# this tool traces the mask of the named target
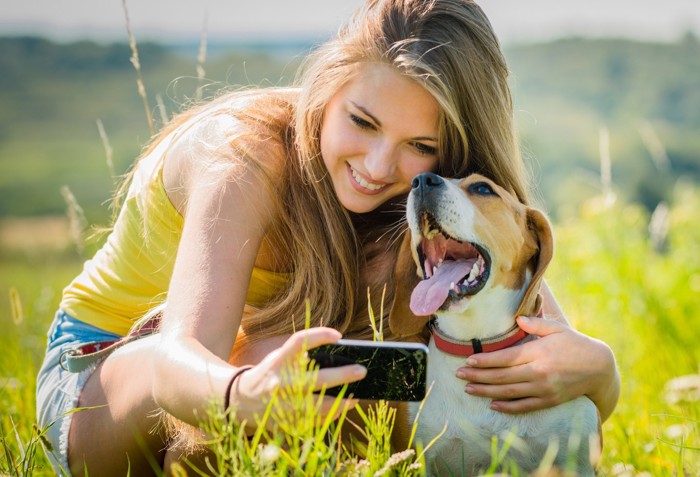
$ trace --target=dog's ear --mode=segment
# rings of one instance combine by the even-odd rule
[[[415,337],[423,332],[431,316],[417,316],[410,310],[410,300],[411,294],[416,285],[421,281],[417,273],[417,266],[412,256],[410,231],[407,230],[404,234],[403,240],[398,253],[395,269],[394,286],[395,286],[394,301],[389,316],[389,326],[392,333],[398,337]]]
[[[546,216],[539,210],[532,208],[527,208],[527,217],[528,231],[532,234],[538,249],[533,258],[535,264],[532,278],[515,316],[536,316],[540,311],[542,302],[542,298],[539,292],[543,275],[553,256],[553,248],[554,248],[552,227]]]

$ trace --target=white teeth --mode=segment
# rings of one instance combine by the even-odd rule
[[[433,274],[435,274],[438,267],[436,266],[434,266],[433,269]]]
[[[379,190],[385,188],[386,184],[382,185],[374,184],[370,183],[365,180],[351,167],[352,175],[358,184],[365,188],[369,190]]]
[[[449,290],[451,290],[455,288],[455,284],[456,283],[452,282],[450,284]]]
[[[471,281],[475,280],[479,273],[480,268],[479,261],[478,261],[474,263],[469,275],[467,278],[468,283],[469,282],[473,282]]]
[[[473,265],[467,278],[466,278],[464,283],[468,285],[468,284],[473,282],[480,276],[484,269],[484,262],[483,257],[479,256],[477,260]]]

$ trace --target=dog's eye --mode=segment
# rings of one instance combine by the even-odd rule
[[[472,194],[480,195],[484,196],[489,195],[498,195],[494,191],[490,184],[483,182],[477,182],[472,184],[468,187],[468,191]]]

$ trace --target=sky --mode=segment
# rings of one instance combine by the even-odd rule
[[[364,0],[125,0],[133,32],[138,40],[182,40],[198,38],[205,25],[209,38],[227,40],[305,38],[322,38],[331,35]],[[491,20],[497,34],[503,43],[542,41],[563,36],[624,37],[645,40],[673,41],[690,29],[700,36],[700,0],[480,0],[480,4]],[[0,0],[0,35],[37,34],[60,40],[91,39],[106,41],[127,41],[122,0]]]

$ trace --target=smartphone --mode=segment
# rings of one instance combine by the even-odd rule
[[[335,343],[321,346],[308,351],[309,356],[319,368],[335,367],[351,364],[361,364],[367,368],[367,376],[361,380],[349,383],[346,395],[361,399],[396,401],[421,401],[426,395],[428,348],[425,344],[406,342],[378,342],[366,340],[349,340],[341,339]],[[325,394],[336,396],[343,386],[326,389]]]

